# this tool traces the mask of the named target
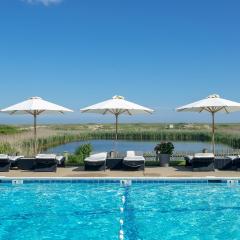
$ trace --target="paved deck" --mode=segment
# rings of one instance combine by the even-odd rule
[[[218,177],[240,177],[240,172],[234,171],[225,171],[203,172],[192,172],[190,168],[182,167],[146,167],[145,171],[112,171],[108,170],[104,171],[84,171],[84,169],[80,167],[68,167],[64,168],[58,168],[56,173],[54,172],[35,172],[20,170],[11,170],[8,172],[0,172],[0,176],[11,177],[207,177],[211,176]]]

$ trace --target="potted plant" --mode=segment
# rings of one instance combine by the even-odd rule
[[[154,149],[154,150],[156,153],[158,160],[159,158],[160,166],[164,167],[168,167],[169,166],[170,158],[174,150],[174,144],[173,146],[172,142],[161,142],[161,143],[156,145]]]

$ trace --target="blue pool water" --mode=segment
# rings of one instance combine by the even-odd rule
[[[221,239],[225,240],[232,239],[240,239],[240,187],[228,187],[224,184],[160,184],[146,183],[140,184],[136,183],[129,187],[122,187],[117,183],[96,184],[92,183],[46,183],[34,183],[20,185],[0,184],[0,239],[15,240],[24,240],[28,239],[35,240],[49,239],[53,240],[74,239],[89,239],[93,240],[98,239],[119,239],[120,219],[123,220],[124,239],[129,240],[159,240],[176,240]],[[121,214],[120,207],[125,209]],[[123,195],[125,199],[125,205],[122,200]]]

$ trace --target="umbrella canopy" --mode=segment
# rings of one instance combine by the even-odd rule
[[[216,94],[213,94],[202,100],[195,102],[189,104],[178,108],[176,110],[180,112],[199,112],[199,113],[203,112],[207,112],[211,113],[212,117],[212,148],[214,154],[215,152],[215,139],[214,141],[215,133],[215,113],[220,112],[228,113],[238,111],[240,111],[240,103],[220,98],[220,96]]]
[[[31,97],[29,99],[1,110],[1,112],[3,112],[8,113],[12,115],[15,114],[20,114],[18,115],[25,114],[29,114],[34,116],[34,153],[36,153],[36,143],[37,139],[36,124],[36,119],[38,115],[42,114],[57,113],[71,112],[73,111],[69,109],[55,104],[50,102],[46,101],[39,97]]]
[[[112,114],[115,115],[116,121],[116,132],[115,137],[117,141],[118,135],[118,119],[119,115],[123,114],[127,115],[144,114],[144,113],[149,114],[153,113],[153,110],[134,103],[128,101],[123,98],[125,97],[119,96],[114,96],[113,98],[82,109],[81,108],[81,112],[86,113],[96,113],[104,115],[108,114]]]

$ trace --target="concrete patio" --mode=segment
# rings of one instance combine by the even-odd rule
[[[64,168],[58,168],[56,172],[36,172],[21,170],[11,170],[8,172],[0,172],[0,176],[9,177],[213,177],[240,177],[240,172],[236,171],[218,171],[218,170],[210,172],[192,172],[190,168],[182,167],[146,167],[144,172],[142,171],[112,171],[108,170],[104,171],[84,171],[83,167],[68,167]]]

